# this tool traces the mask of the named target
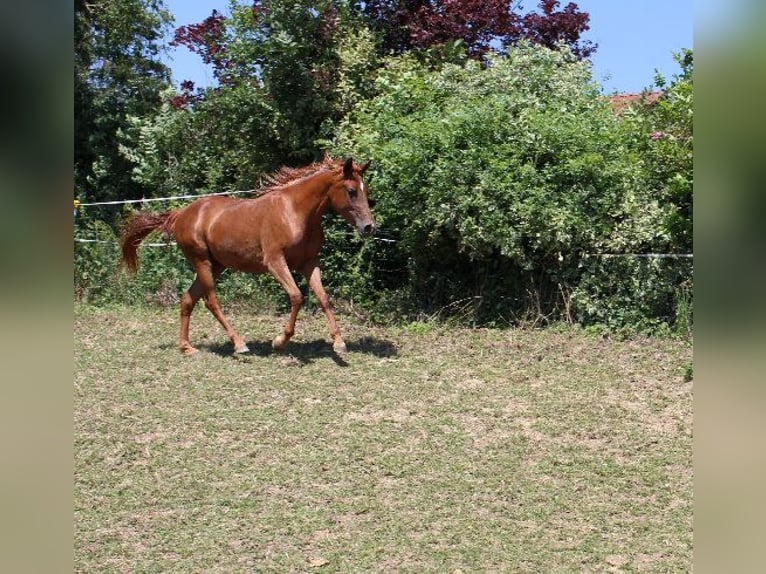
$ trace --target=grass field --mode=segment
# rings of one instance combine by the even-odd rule
[[[692,564],[692,350],[689,342],[649,339],[618,341],[587,334],[577,328],[499,330],[451,328],[422,324],[394,328],[368,327],[352,316],[338,317],[350,351],[342,359],[333,355],[323,315],[301,314],[294,338],[283,355],[270,352],[269,341],[280,331],[283,317],[230,310],[229,316],[254,353],[236,357],[213,317],[200,305],[192,319],[192,342],[202,352],[187,359],[176,350],[178,319],[177,309],[101,309],[75,304],[74,319],[75,359],[75,571],[83,572],[689,572]]]

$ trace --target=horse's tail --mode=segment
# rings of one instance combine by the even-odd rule
[[[155,213],[143,211],[132,214],[123,225],[120,241],[121,249],[121,256],[120,265],[125,267],[131,272],[136,272],[139,264],[137,253],[137,249],[142,240],[154,230],[160,229],[166,233],[169,237],[173,235],[173,227],[178,211]]]

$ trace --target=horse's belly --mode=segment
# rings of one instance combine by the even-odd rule
[[[235,270],[256,273],[261,273],[267,271],[263,261],[263,254],[259,245],[239,244],[228,245],[225,241],[223,244],[211,249],[211,253],[216,261],[227,267]]]

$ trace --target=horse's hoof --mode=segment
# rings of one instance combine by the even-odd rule
[[[249,348],[246,344],[243,344],[239,347],[235,348],[235,353],[240,354],[245,354],[250,353],[250,349]]]
[[[341,355],[341,354],[345,354],[347,351],[347,347],[344,341],[338,341],[333,344],[333,349],[335,353]]]
[[[184,347],[180,349],[183,354],[188,357],[194,356],[198,353],[198,349],[190,346],[188,347]]]
[[[272,349],[275,351],[280,351],[284,350],[286,343],[284,337],[280,335],[275,338],[272,342]]]

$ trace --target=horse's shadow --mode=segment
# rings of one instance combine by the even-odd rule
[[[247,341],[250,352],[245,354],[234,354],[231,343],[226,342],[216,343],[209,342],[197,344],[197,348],[220,356],[241,360],[250,357],[284,356],[292,358],[301,364],[308,364],[317,360],[331,359],[339,366],[345,367],[349,365],[347,359],[355,353],[361,353],[382,358],[397,356],[397,347],[389,341],[372,336],[367,336],[356,339],[346,340],[347,348],[347,353],[342,355],[337,354],[332,347],[332,343],[323,339],[315,339],[310,341],[294,340],[290,341],[282,352],[273,350],[270,341]]]

